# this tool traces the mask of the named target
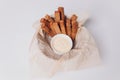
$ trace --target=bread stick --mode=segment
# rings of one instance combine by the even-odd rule
[[[55,21],[58,22],[60,21],[60,12],[59,11],[55,11],[55,15],[54,13],[55,17]]]
[[[60,18],[61,20],[65,20],[64,9],[63,7],[59,7],[58,10],[60,13]]]
[[[56,35],[57,34],[54,28],[53,23],[54,22],[50,22],[50,28],[54,35]]]
[[[77,20],[77,17],[74,13],[71,18],[72,22],[74,20]]]
[[[62,21],[61,19],[60,24],[61,33],[66,34],[66,32],[65,25],[63,19]]]
[[[76,35],[78,28],[78,22],[74,20],[72,22],[72,31],[71,36],[72,40],[75,40]]]
[[[52,26],[53,26],[56,33],[59,34],[61,33],[60,29],[57,22],[54,22]]]
[[[45,18],[47,20],[50,22],[54,22],[54,19],[48,15],[46,15]]]
[[[71,26],[70,19],[66,19],[66,29],[67,35],[71,37],[71,29],[72,31]]]
[[[40,23],[44,23],[45,22],[45,18],[41,18],[40,21]]]
[[[45,24],[48,28],[49,26],[49,21],[44,18],[41,18],[40,22],[43,24]]]
[[[41,18],[40,22],[42,23],[41,27],[44,32],[48,34],[48,35],[52,37],[52,36],[56,35],[51,31],[49,22],[44,18]]]
[[[42,30],[50,36],[53,37],[54,35],[50,30],[45,24],[42,24],[41,27]]]

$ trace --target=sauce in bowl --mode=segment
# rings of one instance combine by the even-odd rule
[[[73,45],[72,41],[70,37],[64,34],[58,34],[54,36],[51,40],[51,46],[55,53],[59,55],[61,55],[70,51]]]

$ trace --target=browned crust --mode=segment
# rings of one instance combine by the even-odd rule
[[[55,36],[57,34],[53,25],[53,22],[50,22],[50,26],[51,30]]]
[[[74,20],[77,20],[77,17],[74,13],[71,18],[72,22]]]
[[[50,22],[54,22],[54,19],[47,14],[45,17],[45,19],[49,21]]]
[[[60,29],[57,22],[54,22],[52,26],[53,26],[56,33],[59,34],[61,33]]]
[[[66,34],[66,30],[65,25],[63,20],[60,21],[60,26],[61,32],[62,34]]]
[[[78,22],[74,20],[73,22],[72,20],[72,31],[71,36],[72,40],[75,40],[76,35],[78,28]]]
[[[71,37],[71,33],[72,31],[71,26],[70,19],[66,19],[66,29],[67,35]]]
[[[58,7],[58,11],[60,12],[60,18],[61,20],[65,20],[64,9],[63,7]]]
[[[41,29],[50,36],[53,37],[54,35],[48,27],[43,23],[41,26]]]
[[[55,11],[54,16],[55,14],[55,21],[58,22],[60,21],[60,12],[59,11]]]

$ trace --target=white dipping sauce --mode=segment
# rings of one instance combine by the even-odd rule
[[[65,53],[71,50],[72,46],[72,41],[70,37],[64,34],[58,34],[54,36],[51,41],[51,46],[55,52],[55,53],[60,55]]]

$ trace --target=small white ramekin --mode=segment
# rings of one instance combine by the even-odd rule
[[[56,35],[51,39],[50,43],[53,50],[56,54],[61,55],[70,51],[73,45],[72,39],[67,35],[63,34],[58,34]],[[62,40],[62,38],[66,40],[67,40],[67,41],[69,44],[70,45],[66,47],[68,48],[63,52],[59,51],[61,50],[56,50],[56,47],[54,46],[55,42],[54,43],[55,39],[58,39],[56,38],[61,38]],[[62,44],[60,44],[64,46],[60,46],[60,48],[65,48],[64,45],[64,44],[66,44],[67,43]],[[59,44],[61,41],[58,41]],[[57,45],[57,47],[58,47],[58,46]]]

